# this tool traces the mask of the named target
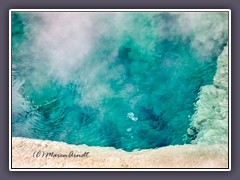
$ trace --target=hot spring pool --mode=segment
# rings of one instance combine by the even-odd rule
[[[12,17],[12,136],[17,137],[23,137],[46,140],[61,141],[71,144],[85,144],[91,146],[99,146],[120,148],[129,151],[136,149],[146,149],[172,145],[188,143],[192,140],[186,133],[190,123],[189,119],[195,111],[195,103],[198,98],[198,94],[202,86],[213,84],[213,78],[216,72],[217,60],[228,40],[227,19],[227,14],[220,12],[184,13],[152,12],[44,12],[13,12]]]

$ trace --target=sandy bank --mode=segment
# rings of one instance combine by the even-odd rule
[[[113,148],[103,147],[91,147],[84,145],[69,145],[65,143],[48,141],[36,140],[21,138],[12,138],[12,168],[228,168],[227,147],[223,145],[216,145],[212,146],[208,145],[204,146],[194,145],[184,145],[161,147],[163,148],[145,150],[130,152],[126,152],[122,150],[118,150]],[[90,153],[85,157],[54,157],[43,155],[43,151],[45,153],[64,154],[68,155],[71,151],[75,154],[82,155],[85,151]],[[40,156],[41,157],[36,157],[38,151]]]

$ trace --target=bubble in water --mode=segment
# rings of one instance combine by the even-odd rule
[[[129,132],[133,129],[131,128],[129,128],[128,127],[127,132]]]
[[[138,119],[139,118],[135,117],[133,112],[129,112],[127,115],[127,117],[134,121],[137,121]]]

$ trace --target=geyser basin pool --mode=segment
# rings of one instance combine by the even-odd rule
[[[92,146],[103,146],[119,148],[129,151],[136,149],[145,149],[187,143],[196,138],[197,134],[188,137],[187,130],[191,124],[189,120],[194,113],[194,105],[202,86],[213,84],[213,78],[216,72],[217,60],[228,40],[228,14],[224,12],[204,12],[200,13],[168,12],[30,12],[13,12],[12,17],[12,136],[61,141],[71,144],[86,144]]]

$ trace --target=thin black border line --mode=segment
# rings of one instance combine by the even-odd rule
[[[232,23],[230,23],[232,16],[231,18],[231,13],[228,12],[228,163],[228,168],[231,169],[231,166],[229,160],[232,157],[229,157],[229,151],[230,141],[232,144],[232,141],[230,139],[229,122],[230,122],[229,107],[229,94],[231,94],[231,92],[229,92],[230,86],[231,84],[229,83],[230,81],[230,77],[229,75],[231,75],[229,70],[229,66],[231,68],[229,65],[229,59],[231,58],[232,61],[232,58],[229,56],[232,54],[229,54],[230,51],[232,53],[230,49],[230,46],[232,49],[232,44],[229,45],[229,42],[232,43],[232,40],[229,33],[229,32],[231,33],[232,36],[232,33],[230,31],[230,30],[232,31]],[[232,119],[231,121],[231,132],[232,130]],[[231,155],[232,153],[232,147],[231,149]],[[232,86],[231,89],[232,91]],[[231,162],[232,164],[232,161]]]
[[[11,62],[9,60],[9,63],[11,63],[11,71],[9,69],[9,75],[11,75],[11,77],[8,78],[11,78],[11,82],[10,81],[9,84],[10,87],[10,82],[11,84],[11,114],[9,112],[9,119],[11,115],[11,125],[9,128],[10,132],[8,133],[11,133],[10,136],[11,134],[11,169],[13,169],[12,166],[12,140],[13,136],[12,138],[12,12],[8,13],[10,14],[9,17],[9,22],[11,17],[11,28],[9,30],[9,38],[11,35],[11,45],[9,45],[9,49],[11,46],[11,49],[8,50],[11,51]]]
[[[216,12],[227,12],[228,14],[228,168],[14,168],[12,166],[12,132],[11,135],[11,169],[8,169],[11,171],[15,169],[22,169],[24,170],[33,169],[37,171],[38,170],[49,169],[57,170],[66,169],[70,170],[77,169],[89,169],[93,170],[88,172],[93,172],[94,170],[95,169],[103,169],[107,171],[110,171],[107,169],[122,169],[120,170],[124,171],[124,169],[134,169],[130,171],[138,171],[138,169],[158,169],[160,172],[160,170],[169,169],[175,169],[172,171],[179,171],[176,169],[181,169],[196,170],[212,169],[213,170],[218,171],[222,169],[229,169],[227,170],[231,171],[229,164],[229,142],[230,138],[229,125],[229,80],[229,73],[230,75],[229,68],[229,41],[231,38],[229,33],[230,27],[230,23],[231,19],[229,19],[229,12],[231,12],[230,8],[229,11],[37,11],[37,8],[36,11],[13,11],[18,9],[16,9],[11,10],[10,8],[9,13],[9,19],[10,17],[10,13],[12,18],[12,11],[13,12],[52,12],[50,13],[59,12],[97,12],[101,13],[112,12],[126,12],[130,13],[139,12],[149,13],[154,12],[167,12],[165,13],[172,12]],[[12,130],[12,19],[11,20],[11,33],[9,29],[9,38],[11,34],[11,72],[10,70],[11,78],[11,125],[11,132]]]
[[[229,141],[230,137],[229,132],[229,25],[230,27],[229,20],[229,12],[228,15],[228,169],[230,167],[229,164]]]

